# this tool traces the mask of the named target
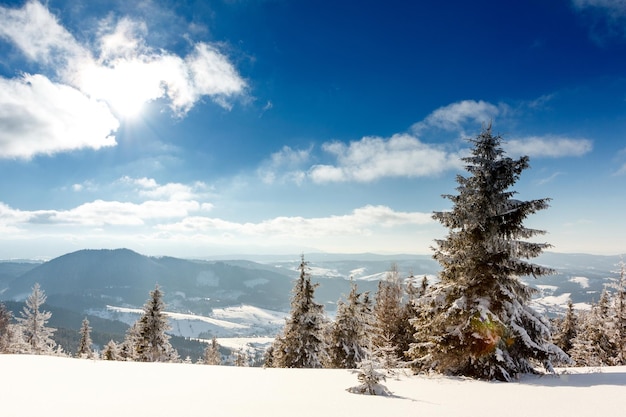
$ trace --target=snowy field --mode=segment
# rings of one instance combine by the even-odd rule
[[[626,367],[572,369],[558,376],[527,376],[517,383],[482,382],[460,378],[403,376],[398,379],[389,379],[386,384],[393,394],[392,398],[351,394],[345,389],[357,385],[356,376],[347,370],[308,370],[245,368],[179,364],[165,364],[97,361],[41,356],[15,355],[0,355],[0,414],[4,417],[50,417],[171,416],[254,417],[260,416],[287,417],[374,416],[378,417],[409,416],[482,416],[525,416],[623,416],[626,387]]]

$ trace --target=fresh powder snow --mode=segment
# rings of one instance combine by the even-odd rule
[[[329,417],[333,416],[386,417],[448,417],[453,416],[510,417],[545,416],[556,417],[621,415],[626,384],[626,367],[582,368],[559,369],[560,375],[524,376],[517,382],[486,382],[457,377],[400,375],[385,380],[391,396],[373,396],[349,393],[348,389],[358,385],[356,373],[348,370],[314,369],[269,369],[185,364],[121,362],[24,355],[0,355],[0,367],[5,377],[0,379],[0,400],[3,417],[77,417],[146,416],[279,417]]]

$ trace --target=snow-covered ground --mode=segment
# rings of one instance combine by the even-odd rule
[[[557,417],[588,416],[620,416],[623,412],[623,395],[626,391],[626,367],[572,369],[558,376],[526,376],[516,383],[487,382],[437,376],[402,376],[397,379],[387,379],[386,386],[393,392],[393,397],[380,397],[351,394],[345,389],[357,385],[356,375],[346,370],[309,370],[245,368],[181,364],[165,364],[95,361],[43,356],[14,355],[0,355],[0,410],[3,417],[36,417],[185,416],[241,417],[342,416],[376,417],[411,416],[429,417],[450,416],[512,417],[543,416]]]

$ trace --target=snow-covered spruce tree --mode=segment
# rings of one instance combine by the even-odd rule
[[[238,367],[245,367],[249,366],[249,358],[248,353],[244,350],[245,349],[240,347],[236,352],[233,352],[234,358],[234,365]]]
[[[568,308],[565,316],[556,320],[556,333],[553,340],[556,345],[569,355],[570,351],[573,346],[573,341],[577,334],[577,317],[571,298],[568,301]]]
[[[287,319],[282,335],[277,336],[273,345],[272,362],[274,367],[295,368],[321,368],[325,360],[326,352],[323,337],[323,330],[326,320],[323,306],[314,301],[314,293],[317,285],[312,284],[310,274],[308,270],[308,265],[303,256],[299,268],[299,277],[296,282],[293,291],[290,315]]]
[[[26,300],[24,308],[20,313],[21,317],[16,318],[19,327],[23,335],[23,338],[29,347],[30,353],[39,354],[54,354],[56,342],[51,338],[57,329],[45,327],[52,314],[46,311],[40,311],[47,298],[44,292],[38,283],[35,283],[30,294]]]
[[[80,338],[78,347],[76,355],[79,358],[83,358],[94,359],[94,353],[92,349],[91,330],[88,319],[84,318],[82,322],[80,333],[81,337]]]
[[[620,267],[618,282],[611,286],[615,289],[615,293],[612,299],[614,330],[614,342],[616,351],[615,364],[618,365],[626,365],[626,265],[622,260],[618,266]]]
[[[165,333],[170,329],[167,317],[164,313],[165,305],[162,299],[164,295],[157,284],[155,289],[150,292],[150,296],[143,308],[143,313],[137,322],[137,326],[138,334],[134,343],[133,349],[135,356],[134,360],[142,362],[170,362],[177,361],[179,357],[176,351],[169,342],[170,336]]]
[[[570,351],[571,358],[577,366],[611,366],[616,365],[617,353],[615,341],[615,329],[611,306],[611,298],[607,290],[604,289],[598,302],[593,305],[590,311],[580,315],[578,329],[576,337],[572,340],[572,347]]]
[[[365,359],[366,355],[366,350],[369,345],[369,335],[371,318],[366,316],[368,313],[361,298],[361,294],[357,292],[357,285],[352,282],[351,291],[347,298],[346,302],[339,300],[335,320],[332,324],[331,322],[327,345],[328,359],[328,367],[335,368],[339,368],[352,369],[356,368],[358,363]]]
[[[10,334],[9,327],[11,323],[12,317],[12,313],[8,310],[4,304],[0,302],[0,353],[4,353],[9,350],[10,340],[9,336]]]
[[[548,199],[520,201],[513,198],[515,192],[509,190],[529,164],[526,156],[514,160],[505,156],[499,135],[493,135],[489,125],[474,139],[469,140],[473,145],[470,156],[463,158],[470,176],[457,175],[458,195],[444,195],[454,204],[450,211],[435,212],[432,216],[450,230],[447,237],[436,242],[434,257],[442,266],[439,282],[430,286],[417,304],[420,313],[414,321],[416,343],[411,346],[410,354],[417,364],[446,374],[463,375],[483,379],[513,380],[520,373],[535,372],[535,365],[542,364],[547,370],[552,371],[551,359],[555,356],[565,357],[564,353],[550,342],[551,336],[548,321],[528,306],[534,290],[520,282],[519,276],[540,276],[552,273],[550,269],[525,261],[537,256],[550,245],[543,243],[533,243],[523,240],[545,232],[524,227],[523,220],[529,215],[548,207]]]
[[[136,349],[137,344],[138,345],[140,337],[140,325],[139,321],[136,321],[127,329],[124,340],[118,348],[118,354],[120,360],[129,361],[134,361],[138,360]]]
[[[392,264],[384,279],[379,282],[376,297],[376,301],[374,307],[374,325],[372,337],[372,341],[373,349],[386,352],[387,356],[393,353],[400,362],[404,357],[404,353],[409,347],[408,337],[412,336],[412,329],[409,322],[403,299],[404,291],[399,272],[396,264]]]
[[[113,360],[113,361],[122,359],[120,355],[119,348],[115,341],[111,340],[105,345],[105,346],[102,353],[102,359],[105,360]]]
[[[216,338],[217,337],[213,337],[210,343],[204,350],[203,357],[203,363],[209,365],[222,365],[222,358],[221,354],[219,350],[219,345]]]

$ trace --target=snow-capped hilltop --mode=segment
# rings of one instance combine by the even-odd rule
[[[285,313],[268,310],[252,306],[241,305],[220,309],[216,309],[208,316],[171,312],[163,312],[169,319],[171,329],[168,333],[177,336],[196,339],[208,335],[219,337],[237,337],[267,335],[273,335],[277,333],[284,323]],[[103,318],[121,321],[129,325],[133,324],[144,311],[137,308],[109,306],[104,310],[90,310],[90,314]]]

